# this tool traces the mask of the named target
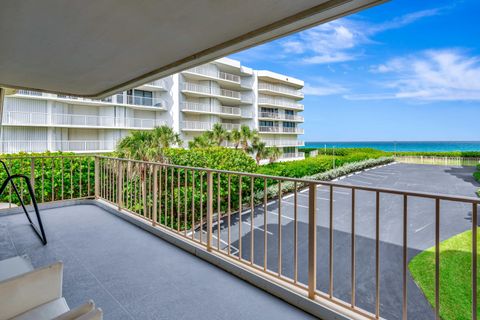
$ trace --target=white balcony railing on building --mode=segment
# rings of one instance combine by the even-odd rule
[[[58,114],[34,113],[10,111],[5,114],[4,124],[17,125],[50,125],[73,126],[98,127],[132,128],[142,128],[149,129],[166,124],[164,123],[166,122],[155,119],[135,118],[121,118],[108,116],[86,115]]]
[[[269,147],[277,146],[278,147],[286,147],[293,146],[291,147],[298,146],[304,146],[305,144],[305,142],[301,140],[285,139],[287,140],[278,140],[262,139],[263,142]]]
[[[166,107],[163,100],[158,98],[144,97],[132,95],[118,94],[116,96],[116,103],[119,104],[133,105],[142,106],[157,107],[162,108]]]
[[[198,66],[193,68],[192,68],[185,71],[186,72],[203,75],[213,78],[224,80],[237,83],[240,84],[241,80],[241,77],[237,75],[221,71],[216,70],[215,68],[211,68],[207,66]]]
[[[240,92],[235,91],[221,88],[213,87],[192,83],[187,82],[182,84],[182,90],[212,95],[236,99],[240,100],[241,96]]]
[[[119,104],[139,106],[145,106],[161,108],[165,108],[165,103],[162,99],[156,98],[144,97],[121,94],[115,95],[115,99],[112,97],[107,97],[100,100],[84,98],[75,96],[63,95],[58,95],[44,94],[40,92],[28,90],[19,90],[18,93],[20,95],[27,95],[31,96],[44,97],[50,99],[60,100],[64,100],[81,101],[98,104],[99,103],[104,104]]]
[[[282,113],[261,112],[260,112],[259,115],[260,118],[276,119],[280,120],[299,121],[304,121],[304,119],[303,117],[298,115],[294,115]]]
[[[182,124],[182,129],[187,130],[199,130],[203,131],[212,130],[213,127],[215,123],[213,122],[190,121],[189,121],[183,121]],[[240,124],[230,123],[220,123],[225,130],[231,130],[238,129],[240,128]]]
[[[116,141],[112,140],[55,140],[51,141],[43,140],[32,140],[24,141],[20,140],[10,141],[9,140],[1,142],[1,152],[4,153],[33,152],[59,151],[80,152],[103,151],[113,151],[116,145]]]
[[[258,87],[259,90],[266,90],[278,93],[286,94],[297,97],[302,98],[303,98],[304,95],[302,91],[291,88],[287,86],[280,85],[262,82],[259,82]]]
[[[290,159],[305,158],[304,152],[293,152],[291,153],[283,153],[280,157],[280,159]]]
[[[304,108],[303,104],[296,103],[296,101],[286,98],[276,98],[268,97],[260,95],[258,100],[258,104],[262,104],[267,105],[280,107],[298,110],[304,110]]]
[[[193,102],[182,102],[181,105],[182,110],[187,111],[193,111],[200,112],[213,113],[233,115],[242,116],[242,112],[241,108],[237,107],[223,106],[212,106],[208,104],[197,103]]]
[[[290,127],[270,126],[260,126],[259,128],[259,132],[272,133],[286,133],[299,134],[303,134],[304,132],[303,128],[294,127]]]

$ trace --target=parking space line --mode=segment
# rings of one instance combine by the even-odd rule
[[[268,210],[266,212],[274,215],[278,216],[278,213]],[[294,221],[294,218],[288,217],[290,216],[280,215],[283,217],[290,220]],[[261,210],[265,212],[265,210],[263,208],[259,208],[259,210]]]
[[[254,229],[257,229],[263,232],[265,232],[265,230],[264,229],[259,227],[253,226]],[[242,222],[245,224],[249,226],[250,226],[252,225],[248,222]],[[272,235],[273,235],[273,233],[269,231],[266,231],[267,234]]]

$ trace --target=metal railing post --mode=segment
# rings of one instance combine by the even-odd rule
[[[34,196],[35,194],[35,159],[32,157],[30,160],[30,179],[33,192]],[[33,197],[31,200],[31,204],[33,205]]]
[[[96,156],[95,155],[94,162],[94,183],[95,195],[95,199],[99,199],[100,184],[99,173],[100,168],[99,167],[99,158]]]
[[[213,209],[213,175],[211,171],[207,171],[207,250],[210,251],[212,250],[212,239]]]
[[[121,161],[117,161],[118,165],[117,170],[118,170],[117,175],[117,202],[119,212],[122,209],[123,205],[122,194],[123,196],[123,164]]]
[[[155,226],[157,222],[157,216],[158,196],[158,166],[156,165],[154,166],[153,175],[153,211],[152,222],[152,226]]]
[[[309,205],[308,212],[309,210],[308,239],[308,296],[311,300],[315,298],[316,283],[317,255],[317,228],[316,205],[316,183],[310,183],[309,188]]]

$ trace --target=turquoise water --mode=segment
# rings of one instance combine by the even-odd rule
[[[433,142],[408,142],[404,141],[390,142],[385,142],[305,142],[305,148],[324,148],[325,146],[328,148],[373,148],[385,151],[420,151],[424,152],[429,151],[441,152],[446,151],[480,151],[480,141],[475,141],[463,142],[459,141]]]

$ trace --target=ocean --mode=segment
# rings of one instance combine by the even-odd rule
[[[429,141],[418,141],[414,142],[404,141],[387,141],[383,142],[305,142],[305,148],[324,148],[325,146],[328,148],[373,148],[385,151],[419,151],[426,152],[430,151],[432,152],[455,151],[480,151],[480,141],[470,141],[466,142],[460,141],[439,141],[435,142]]]

